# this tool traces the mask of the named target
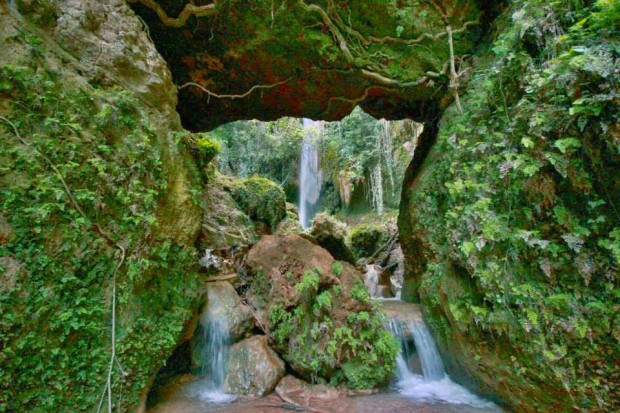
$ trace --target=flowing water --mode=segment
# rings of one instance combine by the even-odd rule
[[[399,393],[404,396],[420,402],[469,406],[473,408],[485,409],[485,411],[502,411],[493,403],[482,399],[451,380],[447,374],[434,340],[423,320],[409,321],[405,327],[399,320],[392,318],[389,323],[389,329],[401,344],[401,351],[397,359],[398,380],[397,385]],[[419,364],[421,368],[421,374],[412,372],[410,360],[415,357],[419,358]],[[408,337],[407,330],[412,337]],[[413,338],[413,347],[410,339]]]
[[[394,300],[380,301],[390,315],[400,308],[400,317],[391,316],[386,327],[401,343],[401,351],[397,359],[397,386],[387,392],[371,395],[351,397],[342,396],[330,399],[311,399],[310,410],[325,413],[495,413],[501,411],[496,405],[480,398],[454,382],[447,375],[434,341],[422,318],[417,306]],[[299,407],[288,404],[275,395],[259,398],[237,398],[224,392],[223,386],[226,372],[230,339],[226,314],[218,304],[218,298],[209,296],[209,304],[201,319],[202,334],[200,344],[195,346],[196,356],[203,361],[200,365],[201,379],[179,384],[167,390],[158,404],[148,411],[152,413],[284,413],[292,411],[300,411]]]
[[[225,393],[224,386],[228,365],[228,360],[230,344],[230,336],[228,318],[220,297],[210,291],[208,295],[208,304],[201,316],[199,334],[193,349],[193,358],[197,362],[201,379],[194,382],[188,387],[188,391],[201,400],[216,403],[228,402],[234,400],[234,396]]]
[[[322,182],[322,174],[319,168],[317,142],[322,132],[323,122],[307,119],[303,119],[304,132],[305,134],[301,151],[299,185],[299,222],[305,230],[310,226],[312,219],[318,208]]]

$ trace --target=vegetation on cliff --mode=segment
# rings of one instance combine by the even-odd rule
[[[489,55],[479,60],[463,103],[463,114],[450,111],[443,118],[436,145],[413,188],[401,221],[409,220],[402,237],[415,240],[419,243],[405,245],[405,254],[420,248],[427,266],[411,263],[421,284],[420,292],[427,314],[444,345],[469,374],[480,379],[479,367],[498,363],[487,353],[496,354],[509,369],[500,375],[511,384],[499,388],[489,379],[484,385],[524,411],[548,410],[569,411],[573,405],[589,411],[610,411],[618,408],[620,373],[618,366],[620,335],[618,273],[620,263],[619,208],[619,91],[620,44],[617,29],[620,23],[620,6],[615,1],[599,1],[589,7],[580,2],[543,2],[518,0],[497,26],[503,28]]]

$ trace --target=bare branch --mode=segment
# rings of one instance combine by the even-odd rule
[[[154,0],[127,0],[131,3],[139,3],[149,8],[155,12],[164,25],[171,27],[180,27],[184,26],[189,18],[193,16],[198,17],[206,17],[214,15],[216,12],[216,3],[200,6],[193,4],[193,2],[187,3],[177,18],[169,17],[161,5]]]

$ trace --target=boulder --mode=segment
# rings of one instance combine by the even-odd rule
[[[229,324],[231,341],[237,341],[245,337],[251,332],[255,325],[255,320],[253,316],[252,311],[249,306],[243,303],[234,288],[229,282],[223,281],[209,283],[207,287],[208,300],[217,302],[217,309],[210,311],[221,311],[226,314]]]
[[[226,378],[225,387],[226,391],[235,394],[245,396],[263,396],[273,391],[276,386],[285,373],[285,364],[269,346],[266,336],[254,336],[232,346],[230,352],[229,370]]]
[[[277,226],[286,216],[286,201],[284,192],[277,184],[267,179],[259,177],[252,177],[244,180],[240,179],[231,180],[230,184],[227,189],[239,206],[251,219],[268,227],[269,230],[274,230]]]
[[[323,379],[335,383],[345,383],[353,388],[371,388],[385,383],[393,371],[397,348],[393,338],[382,327],[381,315],[373,310],[368,291],[359,272],[349,263],[335,260],[325,249],[298,235],[266,236],[249,251],[248,258],[248,302],[255,308],[262,325],[271,333],[273,347],[287,363],[288,367],[299,376],[307,380]]]
[[[386,226],[366,224],[362,224],[352,229],[350,236],[350,241],[351,249],[357,259],[368,259],[376,253],[378,249],[382,247],[388,240],[390,236],[388,228]]]
[[[252,272],[262,278],[259,273],[267,278],[269,291],[261,291],[268,295],[270,299],[281,299],[286,307],[299,304],[301,297],[301,292],[294,288],[295,284],[302,280],[305,272],[319,268],[319,286],[330,286],[339,283],[338,279],[332,272],[332,265],[335,260],[325,249],[298,235],[291,234],[286,236],[266,236],[249,251],[247,263]],[[262,307],[261,303],[256,303],[255,307]],[[260,297],[253,296],[253,300]]]
[[[334,387],[323,385],[313,385],[299,379],[291,375],[287,375],[279,382],[275,390],[278,395],[285,401],[290,403],[293,402],[301,406],[307,406],[317,402],[334,400],[341,397],[342,393]]]
[[[211,185],[205,186],[203,193],[204,205],[205,205],[202,223],[202,228],[199,239],[199,247],[201,250],[210,249],[218,250],[225,249],[235,246],[244,246],[254,244],[258,239],[258,235],[251,220],[239,207],[231,195],[223,187],[225,178],[217,175],[211,181]]]
[[[312,227],[310,233],[317,241],[319,245],[329,251],[335,259],[355,264],[355,258],[346,241],[348,233],[346,225],[327,214],[322,213],[315,216],[312,222]]]

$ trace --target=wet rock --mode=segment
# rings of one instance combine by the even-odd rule
[[[355,264],[355,258],[346,241],[348,233],[346,225],[327,214],[322,213],[315,216],[312,222],[312,227],[310,233],[317,241],[319,245],[329,251],[335,259]]]
[[[230,351],[229,371],[227,375],[225,385],[226,391],[234,394],[246,396],[263,396],[271,392],[276,386],[285,373],[285,367],[284,363],[268,345],[267,336],[255,336],[233,345]]]
[[[413,304],[398,300],[381,300],[376,302],[384,311],[386,318],[391,319],[396,319],[400,325],[406,338],[413,341],[413,334],[411,330],[411,325],[413,324],[422,322],[422,314],[419,305]]]
[[[293,376],[287,375],[279,382],[275,390],[278,395],[285,401],[290,403],[293,402],[298,405],[305,406],[311,405],[317,402],[326,401],[331,401],[339,398],[343,396],[341,392],[336,388],[325,385],[312,385]]]
[[[217,296],[218,308],[216,311],[221,311],[226,313],[229,325],[231,338],[234,342],[245,337],[251,332],[255,325],[255,321],[251,310],[247,305],[243,303],[232,285],[225,281],[213,282],[207,285],[208,292],[208,297],[212,297]]]

